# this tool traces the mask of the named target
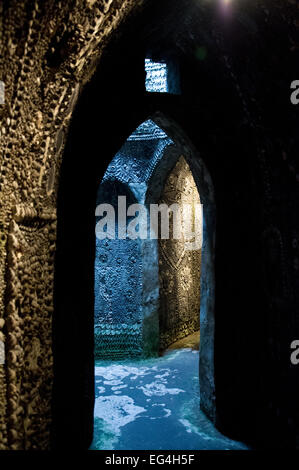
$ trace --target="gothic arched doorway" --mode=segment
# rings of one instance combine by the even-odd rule
[[[119,201],[130,192],[133,211],[130,216],[138,214],[133,240],[128,240],[128,231],[122,239],[113,240],[102,232],[96,247],[96,274],[95,278],[96,316],[95,327],[96,359],[143,358],[157,355],[179,340],[197,334],[198,342],[200,328],[199,380],[201,390],[201,407],[213,421],[215,416],[214,361],[214,273],[215,208],[212,182],[202,160],[196,155],[196,151],[180,129],[161,114],[156,113],[152,118],[142,123],[131,135],[109,165],[97,194],[105,194],[106,200],[101,202],[107,205],[114,199]],[[168,237],[161,236],[163,210],[162,205],[169,208],[178,207],[180,212],[183,238],[174,237],[178,222],[173,211],[168,212]],[[158,232],[152,237],[152,210],[154,206],[160,215]],[[96,403],[97,413],[102,417],[101,405],[108,406],[107,398],[100,396]],[[140,214],[144,209],[146,227],[142,234]],[[103,186],[113,188],[113,197],[103,190]],[[184,209],[191,208],[190,217],[184,218]],[[103,391],[99,377],[96,372],[97,388]],[[107,211],[101,211],[97,205],[97,215],[107,216]],[[102,361],[97,371],[105,369]],[[126,211],[130,207],[126,200]],[[116,386],[115,393],[121,394]],[[188,232],[183,228],[188,224]],[[106,219],[106,232],[109,224]],[[131,225],[127,220],[126,228]],[[107,255],[103,257],[103,249]]]

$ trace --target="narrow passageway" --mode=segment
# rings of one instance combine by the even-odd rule
[[[241,450],[247,448],[243,444],[230,440],[217,431],[212,424],[199,409],[199,381],[198,377],[199,357],[199,350],[193,349],[196,342],[196,334],[181,341],[174,346],[181,349],[170,348],[163,356],[157,358],[115,361],[99,360],[95,362],[95,389],[96,395],[94,419],[94,439],[91,449],[96,450],[229,450]]]

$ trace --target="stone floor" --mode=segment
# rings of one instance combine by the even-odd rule
[[[198,375],[199,351],[191,348],[196,347],[198,336],[186,340],[190,347],[181,349],[170,349],[166,354],[159,358],[143,360],[128,360],[119,362],[107,361],[97,361],[95,365],[95,377],[96,397],[94,419],[94,439],[91,449],[108,450],[240,450],[248,448],[241,443],[230,440],[217,431],[212,424],[199,409],[199,390]]]
[[[195,350],[199,350],[200,334],[199,330],[196,332],[182,339],[177,341],[171,345],[168,349],[168,351],[186,348],[190,348]]]

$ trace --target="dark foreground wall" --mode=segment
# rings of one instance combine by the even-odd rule
[[[160,111],[179,125],[193,143],[211,174],[215,190],[217,215],[215,265],[216,274],[215,345],[216,419],[223,432],[259,447],[276,446],[295,446],[297,370],[290,362],[290,343],[298,334],[298,320],[296,316],[295,252],[293,248],[297,222],[295,209],[298,183],[293,167],[298,146],[298,111],[290,102],[290,83],[295,77],[297,54],[290,42],[290,30],[294,42],[297,34],[293,25],[286,26],[281,22],[280,9],[270,5],[269,10],[245,5],[225,22],[221,16],[208,10],[188,11],[187,2],[184,8],[185,22],[180,15],[178,5],[162,10],[158,17],[150,9],[129,28],[124,28],[121,40],[112,44],[92,82],[87,85],[77,108],[65,156],[61,183],[60,210],[61,227],[59,243],[65,238],[79,244],[78,236],[66,237],[65,231],[74,215],[68,211],[79,204],[85,214],[80,224],[86,233],[86,243],[80,243],[81,265],[70,255],[65,267],[64,277],[72,288],[80,289],[82,300],[87,294],[79,280],[91,275],[93,258],[91,248],[87,246],[87,232],[91,244],[93,200],[98,179],[125,140],[140,123],[155,112]],[[144,53],[149,53],[156,59],[175,56],[179,61],[182,95],[174,96],[144,93]],[[74,193],[73,181],[89,181],[89,189]],[[101,149],[99,158],[95,158],[95,149]],[[89,376],[88,388],[93,387]]]

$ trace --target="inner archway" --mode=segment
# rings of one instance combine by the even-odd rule
[[[162,351],[175,342],[199,330],[200,320],[200,304],[201,250],[203,242],[203,225],[201,203],[198,189],[200,176],[198,172],[196,184],[190,164],[193,163],[192,150],[189,150],[189,156],[185,157],[187,147],[183,148],[176,142],[153,120],[149,119],[140,125],[131,135],[109,165],[98,191],[97,206],[104,208],[97,215],[107,214],[105,204],[112,205],[115,216],[113,223],[115,239],[106,233],[97,235],[95,270],[95,308],[96,358],[104,358],[150,356]],[[139,205],[146,214],[146,233],[142,235],[138,222],[134,240],[129,240],[128,232],[120,237],[119,226],[120,204],[125,204],[126,217],[130,205],[136,208],[131,215],[140,214]],[[158,233],[152,235],[152,209],[156,210],[155,217],[160,217]],[[113,335],[113,347],[101,347],[110,343]],[[213,274],[209,278],[209,290],[213,282]],[[166,228],[166,235],[161,233],[161,228]],[[126,219],[126,229],[131,225]],[[179,215],[173,212],[178,207]]]
[[[133,241],[129,236],[130,220],[126,220],[126,235],[117,240],[118,230],[114,231],[116,240],[102,233],[96,248],[96,271],[101,272],[99,287],[97,273],[95,277],[96,315],[95,329],[96,337],[96,367],[95,448],[106,446],[115,449],[115,443],[102,437],[115,433],[115,437],[119,438],[121,427],[139,419],[139,424],[147,413],[154,422],[156,417],[146,404],[137,406],[132,392],[122,396],[122,389],[128,388],[127,377],[134,371],[133,381],[138,381],[140,377],[149,376],[155,371],[155,381],[130,387],[129,390],[143,390],[145,396],[162,396],[167,388],[164,376],[170,376],[170,369],[162,367],[163,374],[157,374],[162,363],[142,362],[147,358],[157,357],[179,340],[197,334],[197,345],[200,349],[199,357],[191,361],[198,360],[195,380],[197,376],[195,407],[199,410],[199,404],[213,421],[215,414],[214,363],[214,269],[215,211],[212,181],[202,161],[187,138],[177,126],[162,115],[158,113],[138,127],[131,135],[109,165],[97,193],[105,196],[105,201],[98,196],[98,202],[115,205],[118,200],[115,228],[119,226],[119,202],[127,194],[134,211],[129,213],[129,205],[126,200],[126,212],[131,216],[138,214]],[[177,206],[182,216],[184,206],[191,208],[190,218],[180,217],[181,228],[188,224],[189,231],[182,230],[183,238],[173,237],[178,222],[172,210],[168,212],[169,219],[168,236],[162,236],[163,205],[168,208]],[[152,237],[152,206],[158,207],[158,212],[161,216],[156,236]],[[188,434],[193,425],[184,415],[177,419]],[[142,232],[140,214],[144,210],[147,229]],[[185,393],[181,388],[169,388],[171,394]],[[120,420],[119,410],[128,414],[128,420]],[[203,207],[200,217],[196,217],[195,207]],[[113,189],[113,195],[103,191],[103,187]],[[104,247],[110,252],[110,256],[102,256]],[[113,426],[107,417],[107,408],[113,419]],[[125,244],[129,242],[134,244],[131,254],[131,244],[126,251]],[[195,229],[195,221],[200,223],[198,234]],[[107,395],[106,387],[111,387],[111,395]],[[199,431],[195,424],[194,438]],[[120,302],[113,301],[113,297],[121,298]],[[108,215],[106,210],[96,215]],[[139,360],[133,365],[126,361]],[[106,233],[110,231],[107,219]],[[105,299],[101,298],[101,292],[105,292]],[[156,406],[167,407],[164,402]],[[135,287],[129,285],[133,278]],[[114,424],[121,423],[115,431]],[[116,363],[120,358],[126,362]],[[113,361],[107,364],[102,359]],[[198,346],[200,328],[201,340]],[[200,398],[198,393],[202,386]],[[172,358],[166,355],[168,361]],[[219,433],[218,439],[223,439]]]

